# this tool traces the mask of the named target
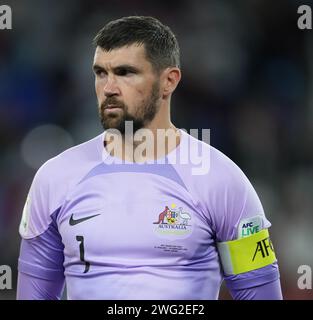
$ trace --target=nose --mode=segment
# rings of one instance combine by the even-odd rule
[[[107,98],[108,97],[116,95],[119,95],[119,89],[117,85],[115,77],[109,75],[103,89],[104,90],[104,94]]]

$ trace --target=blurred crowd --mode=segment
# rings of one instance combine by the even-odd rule
[[[172,120],[179,128],[211,128],[211,145],[222,151],[238,164],[250,179],[261,199],[267,216],[272,223],[271,234],[279,261],[284,298],[289,299],[313,299],[313,291],[297,289],[298,266],[309,265],[313,268],[313,124],[313,30],[298,30],[297,25],[297,7],[304,2],[293,0],[220,0],[194,1],[92,0],[44,1],[34,0],[21,1],[7,0],[13,11],[13,30],[0,30],[0,261],[0,265],[11,265],[13,272],[13,290],[0,290],[0,299],[15,299],[15,294],[19,243],[18,226],[27,192],[36,171],[43,162],[71,146],[90,139],[102,131],[98,117],[92,70],[93,52],[92,39],[97,31],[108,21],[127,15],[152,15],[171,27],[180,42],[183,78],[172,99]],[[229,296],[223,287],[221,298],[228,300]],[[313,6],[313,0],[305,3]]]

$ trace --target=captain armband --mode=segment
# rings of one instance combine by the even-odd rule
[[[276,258],[273,246],[269,236],[268,229],[263,229],[253,235],[236,240],[217,243],[218,250],[225,275],[235,275],[247,272],[261,268],[276,262]]]

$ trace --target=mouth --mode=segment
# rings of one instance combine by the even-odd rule
[[[119,107],[121,106],[111,104],[109,105],[107,105],[104,109],[104,111],[110,112],[115,111],[123,108]]]
[[[121,107],[117,105],[110,104],[108,105],[104,108],[105,110],[108,109],[121,109]]]

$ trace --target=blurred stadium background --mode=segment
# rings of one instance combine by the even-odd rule
[[[313,37],[313,30],[300,31],[297,27],[297,9],[300,4],[313,5],[313,1],[279,0],[248,0],[168,1],[118,0],[114,1],[86,0],[50,1],[44,0],[8,1],[0,1],[12,7],[13,15],[13,30],[0,30],[0,265],[11,265],[13,272],[13,290],[0,290],[0,299],[15,299],[17,258],[19,249],[18,226],[27,192],[36,170],[43,162],[67,148],[91,138],[102,132],[98,119],[91,67],[94,50],[91,43],[94,34],[109,20],[132,14],[155,16],[170,26],[177,35],[181,48],[183,77],[172,103],[172,115],[174,123],[181,128],[211,128],[211,143],[235,161],[249,177],[258,192],[268,217],[272,223],[271,233],[279,261],[284,299],[313,299],[313,290],[299,290],[297,286],[297,267],[305,264],[313,267]],[[228,293],[223,286],[220,298],[229,299]]]

